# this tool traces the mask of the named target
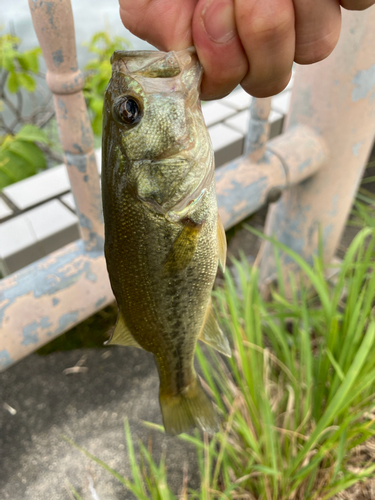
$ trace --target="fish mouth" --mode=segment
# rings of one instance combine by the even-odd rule
[[[181,51],[176,51],[166,52],[149,50],[133,51],[115,51],[112,55],[110,61],[114,68],[124,65],[128,73],[134,76],[143,76],[149,78],[169,78],[174,77],[182,73],[191,62],[193,57],[196,57],[196,51],[194,47],[190,47]]]

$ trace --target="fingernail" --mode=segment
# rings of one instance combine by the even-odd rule
[[[203,22],[206,31],[209,37],[216,43],[226,43],[232,39],[236,34],[233,0],[214,0],[207,5],[202,14]]]

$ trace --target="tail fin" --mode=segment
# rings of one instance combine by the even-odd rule
[[[195,427],[212,435],[219,430],[219,418],[215,411],[211,402],[205,393],[198,378],[195,378],[194,382],[187,387],[183,392],[176,396],[160,395],[160,402],[165,430],[170,435],[176,435],[185,432]]]

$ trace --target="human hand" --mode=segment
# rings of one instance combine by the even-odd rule
[[[310,64],[325,59],[332,51],[338,42],[341,25],[341,6],[350,10],[363,10],[374,4],[375,0],[119,0],[121,18],[125,26],[134,34],[164,51],[179,50],[195,45],[204,73],[201,89],[201,97],[206,100],[224,97],[240,83],[247,92],[256,97],[266,97],[281,92],[289,82],[293,61],[302,64]]]

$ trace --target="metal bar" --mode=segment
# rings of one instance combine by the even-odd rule
[[[79,240],[0,281],[0,321],[1,335],[0,358],[0,370],[21,359],[73,326],[79,323],[114,300],[109,283],[104,256],[101,251],[85,251],[83,240]]]
[[[114,300],[109,283],[104,257],[101,250],[86,252],[83,243],[79,240],[12,275],[0,281],[0,371],[14,363],[93,314]],[[269,147],[276,153],[266,153],[263,163],[253,164],[243,157],[216,170],[216,175],[219,209],[225,228],[227,229],[255,211],[267,201],[274,189],[280,190],[313,174],[326,160],[324,144],[317,134],[306,127],[297,128],[269,142]],[[290,148],[299,152],[290,153]]]
[[[273,139],[267,143],[267,148],[263,160],[253,164],[246,158],[239,158],[216,170],[216,184],[219,212],[225,228],[228,229],[256,211],[267,202],[275,202],[279,197],[284,189],[311,176],[327,162],[327,148],[319,136],[311,129],[301,126],[293,129]]]
[[[43,54],[47,68],[46,82],[53,94],[54,103],[60,139],[64,150],[67,168],[77,209],[82,237],[87,251],[96,251],[103,248],[104,233],[99,180],[94,150],[94,142],[92,130],[82,90],[84,83],[84,77],[77,64],[73,16],[70,0],[53,0],[45,1],[28,0],[34,26]]]
[[[337,47],[328,59],[312,66],[301,66],[297,68],[290,110],[286,126],[287,134],[294,126],[304,124],[315,130],[329,147],[329,163],[312,178],[286,191],[278,203],[269,209],[266,225],[266,233],[273,236],[312,263],[313,255],[317,253],[320,232],[322,236],[325,262],[331,261],[341,236],[373,142],[375,133],[375,6],[363,12],[343,12],[342,36]],[[273,280],[276,274],[276,268],[272,245],[265,242],[260,253],[260,277],[264,285]],[[288,272],[298,272],[298,267],[287,255],[281,254],[282,269],[287,280]]]
[[[35,27],[47,64],[47,82],[54,96],[61,141],[65,151],[69,173],[80,219],[83,239],[51,254],[47,257],[0,281],[0,326],[1,330],[0,369],[4,369],[91,315],[114,300],[109,283],[103,252],[103,228],[99,184],[94,155],[92,134],[82,93],[83,78],[77,67],[74,38],[73,19],[69,0],[54,0],[47,2],[29,0]],[[224,225],[227,229],[255,211],[267,201],[273,201],[285,188],[310,176],[326,162],[326,148],[318,134],[308,127],[300,126],[266,144],[268,135],[269,100],[256,100],[252,110],[253,137],[247,139],[250,158],[241,158],[217,170],[216,175],[219,209]]]
[[[270,126],[268,119],[271,109],[271,98],[262,99],[256,98],[252,100],[250,107],[250,116],[247,135],[245,139],[244,156],[254,163],[260,162],[263,159],[266,152],[266,145],[269,138]]]

